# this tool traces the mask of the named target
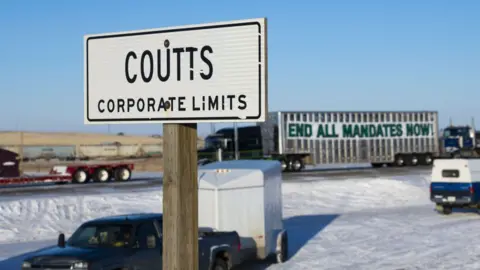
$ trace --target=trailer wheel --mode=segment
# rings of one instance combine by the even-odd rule
[[[424,165],[428,166],[432,164],[433,163],[433,159],[431,154],[424,154],[421,161],[421,164]]]
[[[110,179],[110,175],[108,171],[104,168],[98,168],[94,173],[93,178],[95,182],[106,182]]]
[[[116,182],[117,181],[124,182],[130,180],[131,176],[131,172],[128,168],[122,167],[115,169],[114,177]]]
[[[280,238],[277,244],[279,247],[277,248],[276,257],[276,262],[279,263],[283,263],[287,261],[288,259],[288,236],[286,231],[283,231],[279,236]]]
[[[73,179],[71,180],[75,183],[82,184],[88,182],[89,179],[88,174],[85,170],[81,169],[78,169],[73,175]]]
[[[407,162],[409,166],[417,166],[419,162],[419,160],[417,156],[415,155],[410,155],[408,158],[408,162]]]
[[[403,155],[396,155],[395,158],[395,165],[398,167],[404,166],[405,162]]]
[[[286,172],[288,169],[288,165],[286,160],[282,158],[280,161],[282,169],[282,172]]]
[[[303,167],[303,163],[301,159],[297,158],[293,157],[295,158],[292,158],[291,163],[291,168],[293,172],[297,172],[301,171]]]

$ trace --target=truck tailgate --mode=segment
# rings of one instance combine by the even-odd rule
[[[430,198],[433,202],[442,204],[449,203],[447,204],[465,205],[469,205],[475,201],[474,191],[472,183],[446,182],[432,182],[430,188]]]
[[[473,189],[472,183],[447,182],[432,182],[431,185],[431,194],[434,195],[457,196],[470,196]]]

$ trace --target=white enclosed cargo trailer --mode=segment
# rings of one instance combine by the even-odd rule
[[[272,155],[286,162],[287,169],[297,171],[304,167],[304,163],[314,165],[323,164],[371,163],[374,167],[390,164],[401,166],[406,165],[431,165],[434,159],[439,153],[438,118],[438,113],[433,111],[415,111],[381,112],[341,111],[337,112],[319,111],[296,111],[294,112],[270,112],[266,122],[256,124],[261,127],[263,151],[265,155]]]
[[[233,161],[215,162],[199,167],[198,175],[199,181],[199,226],[213,228],[220,231],[233,230],[240,234],[242,253],[245,258],[254,257],[260,259],[264,259],[271,255],[276,255],[278,263],[285,261],[288,255],[287,234],[283,228],[282,199],[282,170],[281,165],[278,161],[270,160],[231,160]]]

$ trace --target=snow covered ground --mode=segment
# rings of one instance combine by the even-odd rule
[[[480,217],[473,213],[456,213],[450,216],[442,216],[436,213],[428,197],[429,175],[416,173],[408,175],[383,178],[352,179],[343,181],[335,180],[310,181],[302,183],[283,183],[285,225],[289,232],[291,258],[287,263],[280,265],[261,265],[249,266],[245,269],[268,269],[273,270],[288,269],[480,269],[480,247],[473,240],[479,237]],[[65,232],[68,236],[81,222],[94,218],[107,215],[136,212],[160,212],[162,208],[162,188],[146,188],[130,191],[80,196],[32,197],[0,201],[0,257],[5,259],[0,264],[0,269],[19,269],[23,254],[55,243],[58,232]]]

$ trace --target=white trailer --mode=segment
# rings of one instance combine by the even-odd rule
[[[432,111],[387,111],[383,112],[341,111],[337,112],[319,111],[295,111],[293,112],[270,112],[267,122],[257,124],[261,127],[263,151],[265,155],[269,155],[284,162],[285,170],[299,171],[307,164],[315,165],[322,164],[337,164],[370,163],[375,167],[386,165],[393,165],[402,166],[431,165],[434,158],[439,155],[438,116],[438,112]]]
[[[282,170],[280,162],[272,160],[234,160],[227,161],[210,163],[199,167],[198,175],[199,183],[199,226],[213,228],[220,231],[237,231],[241,239],[241,253],[244,259],[254,258],[263,259],[275,254],[278,262],[284,262],[288,256],[288,243],[287,232],[283,229],[282,198]]]

